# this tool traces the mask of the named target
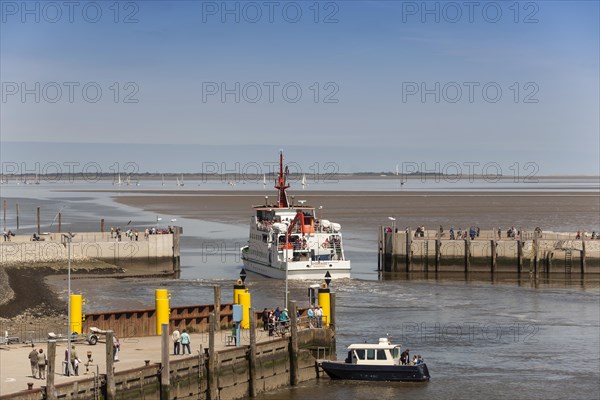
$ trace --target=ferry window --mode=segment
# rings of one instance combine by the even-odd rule
[[[377,359],[380,360],[385,360],[387,359],[386,355],[385,350],[377,350]]]
[[[392,354],[392,358],[396,359],[399,358],[400,354],[400,349],[396,347],[394,349],[393,347]]]
[[[355,350],[355,354],[358,359],[363,360],[365,359],[365,350],[361,349],[359,350]]]
[[[367,360],[375,360],[375,350],[373,349],[367,349]]]

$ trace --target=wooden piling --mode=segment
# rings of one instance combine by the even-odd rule
[[[105,220],[103,217],[101,220],[100,228],[100,232],[103,233],[104,233]]]
[[[470,271],[470,252],[471,254],[470,247],[470,238],[469,240],[468,238],[464,240],[465,244],[465,250],[464,248],[465,258],[465,273],[471,272]]]
[[[107,400],[112,400],[116,399],[116,388],[114,374],[114,364],[113,341],[113,331],[107,331],[105,336],[106,340],[105,347],[106,373],[106,388]]]
[[[41,219],[40,207],[37,207],[37,233],[38,235],[42,232],[41,231],[40,227]]]
[[[539,239],[538,236],[538,232],[534,232],[533,251],[533,272],[536,278],[538,277],[538,243]]]
[[[19,206],[17,202],[16,204],[16,228],[18,231],[19,227]]]
[[[497,244],[496,240],[491,239],[491,272],[494,273],[496,272],[497,264]]]
[[[62,225],[62,212],[59,211],[58,214],[58,233],[61,233]]]
[[[290,357],[290,386],[296,386],[299,382],[298,347],[298,333],[296,313],[296,302],[293,300],[288,300],[288,307],[290,319],[290,323],[291,333],[289,349]]]
[[[161,387],[160,398],[162,400],[170,400],[170,375],[169,352],[169,324],[164,322],[161,326],[161,380],[160,389]]]
[[[411,270],[412,256],[412,236],[410,227],[408,227],[406,233],[406,272],[410,272]]]
[[[441,259],[441,239],[438,235],[438,238],[436,238],[435,253],[435,272],[437,273],[439,270]]]
[[[256,397],[258,391],[257,384],[257,364],[256,341],[256,311],[253,307],[250,310],[250,338],[249,361],[249,393],[250,397]],[[293,316],[292,319],[296,319]]]
[[[221,319],[220,313],[221,305],[221,287],[217,285],[215,285],[214,287],[213,285],[214,295],[214,305],[215,325],[215,329],[216,331],[220,331],[221,325],[220,323]]]
[[[383,230],[383,226],[380,226],[378,238],[378,262],[377,269],[378,271],[382,271],[382,240],[383,234],[382,236]]]
[[[518,240],[517,243],[517,271],[519,275],[522,271],[523,263],[523,244],[522,240]]]
[[[586,234],[582,235],[582,249],[580,255],[580,260],[581,274],[585,274],[586,272],[586,248],[585,235]]]
[[[46,377],[45,400],[57,400],[57,395],[54,382],[55,382],[56,358],[56,340],[49,340],[47,347],[47,356]]]
[[[208,400],[218,400],[218,393],[217,378],[216,369],[217,361],[216,363],[217,354],[215,351],[215,317],[214,313],[209,316],[209,343],[208,374],[208,378],[207,382],[208,386]]]

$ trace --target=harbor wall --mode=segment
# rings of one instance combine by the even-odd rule
[[[180,242],[181,228],[176,227],[174,234],[154,234],[144,238],[143,231],[139,236],[137,241],[122,237],[121,241],[111,237],[111,233],[95,232],[79,232],[72,238],[71,247],[71,259],[75,261],[83,261],[91,259],[96,259],[115,264],[130,261],[137,261],[158,262],[162,260],[178,260],[180,256]],[[39,235],[44,240],[34,241],[30,235],[19,235],[12,237],[10,241],[0,242],[0,263],[7,263],[67,262],[69,250],[61,233],[56,233]]]
[[[600,240],[575,239],[575,234],[547,233],[536,234],[531,232],[512,238],[497,236],[497,232],[480,232],[480,237],[451,240],[446,236],[438,237],[437,232],[415,237],[413,232],[386,232],[382,229],[380,233],[379,248],[379,269],[384,272],[417,271],[456,272],[500,272],[571,273],[596,274],[600,273]]]
[[[292,362],[292,337],[286,337],[255,345],[256,358],[254,363],[256,380],[255,392],[259,394],[290,385],[293,373]],[[232,400],[250,397],[251,370],[250,346],[241,346],[215,352],[215,368],[213,373],[216,379],[216,395],[213,399]],[[202,400],[210,398],[209,387],[210,372],[209,352],[206,352],[169,361],[170,375],[169,399],[193,398]],[[296,384],[317,378],[320,374],[315,365],[317,357],[330,359],[334,352],[333,332],[328,329],[306,329],[297,331],[298,345]],[[161,363],[156,363],[114,373],[114,382],[116,389],[115,399],[161,399]],[[92,377],[74,382],[55,385],[55,399],[107,399],[106,376],[101,374],[98,379]],[[1,396],[0,400],[37,400],[45,398],[45,390],[42,388]]]

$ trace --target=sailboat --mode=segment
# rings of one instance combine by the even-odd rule
[[[164,174],[161,174],[162,180],[162,186],[165,186],[164,178]]]
[[[400,184],[401,188],[402,188],[405,182],[404,181],[402,176],[400,176]],[[396,164],[396,175],[398,178],[399,174],[399,166],[400,165]]]
[[[305,174],[303,174],[302,181],[301,180],[302,187],[304,190],[307,185],[307,182]]]
[[[263,188],[266,188],[266,174],[263,174]]]
[[[121,179],[120,172],[118,175],[118,179],[117,181],[113,181],[113,185],[120,186],[124,183],[123,182]]]
[[[183,174],[181,174],[181,179],[180,181],[178,177],[177,180],[177,186],[183,187],[184,185],[183,178]]]
[[[36,176],[34,184],[38,185],[40,184],[39,177],[39,176],[36,172]]]

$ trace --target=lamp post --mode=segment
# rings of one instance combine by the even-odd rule
[[[284,308],[287,308],[288,304],[288,275],[289,257],[288,253],[289,251],[288,246],[289,248],[289,234],[286,230],[285,256],[285,293],[284,300],[285,298]]]
[[[63,245],[67,246],[68,256],[68,305],[67,338],[67,367],[66,371],[68,376],[72,375],[71,374],[71,366],[70,362],[71,358],[71,248],[72,238],[76,235],[68,231],[68,233],[62,235],[63,239]]]
[[[396,227],[396,218],[392,217],[388,217],[388,219],[392,221],[393,227],[393,231],[391,232],[395,233]]]

